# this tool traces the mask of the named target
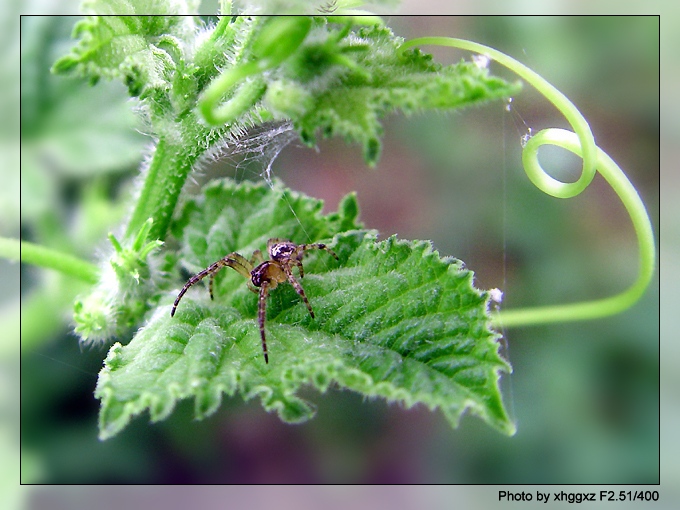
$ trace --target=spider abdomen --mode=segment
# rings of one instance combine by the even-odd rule
[[[279,264],[269,261],[265,261],[251,271],[251,280],[253,285],[260,288],[264,282],[267,282],[272,289],[276,287],[280,283],[286,282],[287,278],[286,274],[282,269]]]

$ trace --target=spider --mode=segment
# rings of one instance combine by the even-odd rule
[[[306,252],[313,249],[325,250],[338,260],[338,256],[323,243],[317,243],[297,245],[288,240],[277,238],[270,238],[267,243],[267,250],[271,260],[264,260],[261,250],[255,250],[250,260],[235,252],[229,254],[190,278],[178,294],[171,311],[172,318],[181,299],[190,287],[209,275],[209,294],[213,300],[213,284],[216,273],[224,267],[230,267],[249,280],[247,285],[252,292],[259,293],[258,312],[258,320],[265,362],[268,363],[268,353],[266,344],[265,327],[266,301],[270,290],[276,288],[278,284],[288,281],[303,300],[312,318],[316,317],[301,285],[293,274],[292,269],[297,266],[300,278],[304,277],[302,259]]]

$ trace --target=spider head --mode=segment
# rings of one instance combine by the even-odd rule
[[[283,260],[290,259],[295,253],[297,249],[297,245],[289,241],[282,240],[278,240],[275,242],[271,243],[268,247],[269,254],[271,259],[277,261]]]

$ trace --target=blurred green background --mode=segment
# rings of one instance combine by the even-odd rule
[[[21,266],[21,422],[22,482],[27,483],[653,483],[659,482],[659,277],[641,302],[623,315],[597,321],[507,330],[505,352],[515,371],[501,383],[519,430],[513,438],[501,436],[475,417],[465,417],[458,430],[452,430],[441,415],[418,407],[408,410],[341,391],[306,395],[319,405],[316,419],[293,427],[264,412],[257,401],[227,400],[215,415],[199,423],[192,419],[192,402],[185,402],[166,422],[150,425],[144,415],[113,440],[97,441],[97,403],[92,394],[106,349],[81,349],[69,326],[72,298],[84,289],[71,279],[31,267]],[[388,118],[382,159],[375,170],[364,167],[359,147],[348,147],[338,140],[322,141],[317,152],[293,143],[277,158],[272,171],[291,187],[325,200],[329,211],[347,191],[357,190],[365,226],[406,238],[431,239],[440,253],[461,258],[476,274],[478,287],[503,289],[505,309],[602,297],[623,289],[636,278],[636,244],[626,212],[600,177],[582,196],[566,201],[544,196],[529,183],[520,165],[520,139],[527,123],[533,130],[565,124],[556,111],[527,86],[508,113],[501,102],[457,113]],[[21,237],[92,259],[105,247],[106,232],[119,226],[130,206],[125,202],[149,138],[145,136],[120,83],[101,83],[94,87],[49,75],[49,66],[70,47],[73,18],[21,18]],[[591,124],[598,144],[623,168],[642,196],[658,233],[659,209],[659,20],[655,17],[386,17],[387,24],[404,37],[443,35],[466,38],[499,48],[535,70],[571,98]],[[257,179],[262,169],[256,160],[221,162],[204,173]],[[563,179],[575,178],[581,165],[557,150],[541,159]],[[18,288],[6,285],[0,303],[5,314],[17,308]],[[428,47],[441,62],[455,62],[468,54]],[[18,236],[10,217],[5,216],[2,235]],[[512,80],[513,75],[492,64],[491,71]],[[2,203],[16,199],[5,189]]]

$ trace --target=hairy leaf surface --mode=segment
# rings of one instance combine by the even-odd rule
[[[430,110],[450,110],[508,97],[519,92],[519,83],[511,84],[489,74],[488,70],[469,62],[446,66],[434,62],[431,55],[414,50],[400,54],[398,50],[403,40],[386,27],[376,26],[361,29],[332,45],[337,32],[322,26],[329,34],[324,44],[308,44],[282,66],[282,75],[292,77],[270,83],[268,106],[292,119],[303,140],[310,145],[314,144],[318,133],[325,137],[338,136],[362,146],[365,161],[373,166],[379,158],[382,132],[381,118],[392,112],[399,111],[408,114]],[[278,95],[289,99],[277,100]]]
[[[361,146],[365,161],[373,167],[379,159],[381,148],[382,118],[392,112],[413,113],[430,110],[451,110],[509,97],[519,91],[520,86],[490,75],[487,69],[468,62],[445,66],[435,63],[430,55],[417,50],[398,51],[404,40],[370,18],[337,18],[320,16],[313,19],[311,31],[297,47],[289,48],[289,55],[271,69],[234,84],[233,90],[225,91],[225,101],[248,83],[261,83],[230,122],[233,126],[248,125],[259,119],[291,121],[303,142],[313,147],[319,137],[337,136]],[[70,53],[56,61],[54,72],[84,76],[95,82],[101,78],[119,78],[125,83],[131,96],[142,99],[156,132],[180,140],[196,140],[207,149],[217,141],[221,125],[210,125],[217,132],[205,131],[204,120],[193,115],[206,89],[223,74],[270,57],[257,50],[257,42],[271,38],[271,17],[224,17],[215,25],[204,25],[199,18],[176,16],[90,16],[76,25],[73,35],[81,39]],[[89,12],[108,13],[163,12],[164,1],[147,0],[146,10],[118,0],[90,0],[86,6]],[[194,10],[193,2],[180,2],[166,6],[169,13],[178,14]],[[270,53],[288,42],[267,46]]]
[[[136,4],[118,0],[87,0],[82,6],[85,11],[98,14],[125,14],[121,16],[90,16],[75,25],[73,35],[81,39],[68,55],[58,60],[54,66],[54,71],[61,73],[74,72],[95,82],[100,78],[120,78],[128,87],[130,95],[143,97],[150,96],[155,99],[170,88],[176,65],[173,59],[180,53],[181,40],[193,37],[196,28],[192,17],[183,15],[193,13],[197,3],[180,1],[174,3],[150,0],[143,1]],[[162,16],[134,15],[138,13],[145,14],[165,14]]]
[[[188,203],[172,231],[183,241],[186,266],[194,273],[235,249],[248,258],[254,248],[264,249],[268,237],[289,237],[296,243],[324,241],[338,254],[338,262],[323,251],[313,252],[304,260],[305,276],[300,280],[317,316],[313,320],[292,287],[284,283],[272,292],[268,301],[266,326],[270,361],[264,364],[257,322],[257,296],[248,290],[244,278],[227,267],[219,274],[212,303],[204,284],[197,284],[184,296],[174,317],[170,317],[170,307],[182,282],[170,293],[128,345],[115,344],[109,352],[95,392],[101,401],[100,436],[106,439],[123,429],[133,416],[148,410],[152,421],[166,419],[180,399],[194,397],[196,418],[202,418],[218,410],[223,396],[241,395],[245,400],[258,397],[267,411],[276,411],[284,422],[302,422],[314,416],[313,405],[297,395],[302,386],[311,386],[324,393],[332,384],[371,397],[381,397],[408,407],[421,403],[432,409],[439,408],[454,427],[467,408],[504,433],[515,431],[501,401],[498,385],[499,374],[511,368],[498,354],[498,334],[489,329],[488,294],[473,287],[473,274],[456,259],[441,256],[425,241],[405,241],[392,237],[378,242],[376,232],[356,229],[357,202],[351,194],[342,201],[338,212],[323,216],[321,202],[287,190],[278,183],[272,187],[219,181],[208,185],[200,199]]]

